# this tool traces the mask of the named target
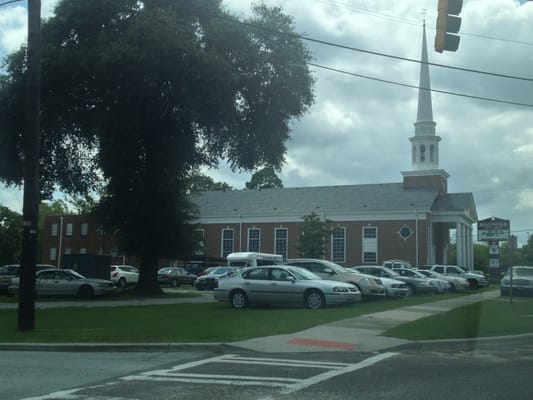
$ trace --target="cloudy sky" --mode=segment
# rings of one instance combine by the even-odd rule
[[[284,167],[279,175],[286,187],[402,182],[401,171],[411,170],[410,139],[414,134],[418,93],[415,89],[369,79],[374,78],[417,87],[420,64],[386,56],[420,60],[423,22],[425,17],[430,62],[445,65],[527,79],[513,79],[431,66],[431,87],[436,90],[530,105],[526,106],[474,99],[436,92],[432,92],[433,112],[437,133],[442,139],[440,146],[440,167],[450,173],[449,192],[473,192],[480,220],[492,216],[511,220],[511,229],[523,244],[529,233],[533,234],[533,2],[513,0],[465,0],[462,12],[461,42],[457,52],[436,53],[432,48],[435,31],[437,0],[264,0],[267,5],[278,5],[294,18],[296,31],[311,38],[385,55],[381,56],[307,42],[316,64],[368,77],[364,78],[312,67],[316,82],[316,101],[307,114],[294,124]],[[17,48],[25,40],[26,2],[0,7],[0,57]],[[241,190],[251,174],[235,174],[222,163],[219,168],[207,172],[215,181],[224,181]],[[225,0],[225,7],[241,18],[248,17],[251,0]],[[21,192],[1,189],[0,204],[21,210]],[[43,16],[52,13],[55,0],[43,0]]]

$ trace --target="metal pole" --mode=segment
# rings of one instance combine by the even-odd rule
[[[18,311],[18,330],[23,331],[33,331],[35,326],[35,278],[38,244],[38,228],[40,195],[39,182],[40,108],[40,87],[41,69],[40,24],[41,0],[28,0],[28,34],[26,75],[27,79],[26,96],[26,113],[23,133],[24,155],[24,184],[23,207],[23,226],[21,260],[20,289]]]
[[[61,268],[61,260],[62,248],[63,230],[63,216],[61,216],[60,219],[60,235],[59,240],[58,259],[58,268]]]

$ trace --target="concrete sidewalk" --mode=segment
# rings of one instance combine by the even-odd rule
[[[66,344],[14,344],[0,343],[0,350],[31,350],[82,351],[174,351],[197,348],[212,349],[224,346],[266,353],[281,353],[351,351],[371,352],[384,350],[411,342],[407,340],[380,336],[389,328],[466,305],[485,300],[498,298],[500,294],[499,289],[450,299],[442,300],[415,306],[409,306],[332,322],[290,334],[278,335],[228,343],[149,343],[145,344],[127,343],[117,344],[113,343],[91,344],[78,343]],[[86,302],[79,302],[77,306],[82,307],[160,304],[191,302],[209,302],[214,300],[209,294],[205,293],[198,298],[134,300],[116,301]],[[36,308],[46,308],[72,306],[72,303],[54,302],[42,302]],[[8,306],[4,302],[4,308],[14,308],[15,304]]]
[[[496,298],[500,296],[499,290],[494,290],[453,299],[443,300],[421,305],[405,307],[387,311],[375,313],[325,324],[291,334],[265,337],[230,343],[227,345],[260,352],[309,352],[332,351],[380,351],[410,342],[406,340],[381,336],[384,331],[398,325],[436,314],[445,312],[455,308],[481,301]]]

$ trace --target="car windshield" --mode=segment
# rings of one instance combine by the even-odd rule
[[[83,275],[74,270],[65,270],[63,271],[72,277],[72,278],[77,279],[88,279]]]
[[[208,272],[208,275],[221,275],[226,273],[232,270],[231,268],[221,267],[222,268],[217,268]]]
[[[533,277],[533,267],[528,268],[522,267],[514,267],[512,268],[513,274],[514,274],[522,276],[529,276]],[[509,269],[506,274],[507,275],[511,274],[510,273],[510,269]]]
[[[321,278],[315,274],[304,268],[292,266],[287,267],[287,268],[297,279],[302,280],[320,280],[323,278]]]

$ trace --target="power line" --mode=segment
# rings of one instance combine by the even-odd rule
[[[338,1],[330,0],[314,0],[317,2],[330,5],[334,7],[346,9],[351,11],[355,13],[359,13],[369,15],[374,17],[386,19],[391,21],[405,24],[410,25],[420,26],[419,22],[409,19],[392,15],[382,13],[375,11],[360,8],[349,5],[351,4],[342,3]],[[487,39],[529,46],[533,46],[533,42],[528,42],[504,38],[464,32],[460,32],[462,36],[470,36],[478,38]],[[430,27],[430,29],[435,30],[435,29]]]
[[[10,0],[0,3],[0,6],[2,6],[17,2],[24,1],[22,0]]]
[[[433,92],[456,96],[469,98],[474,99],[494,102],[527,107],[533,107],[533,104],[522,103],[490,98],[471,95],[435,89],[431,89],[423,88],[419,86],[407,84],[402,83],[378,78],[346,71],[309,62],[307,64],[314,67],[323,69],[347,75],[354,76],[362,78],[395,85],[417,89],[422,89],[429,90]]]

